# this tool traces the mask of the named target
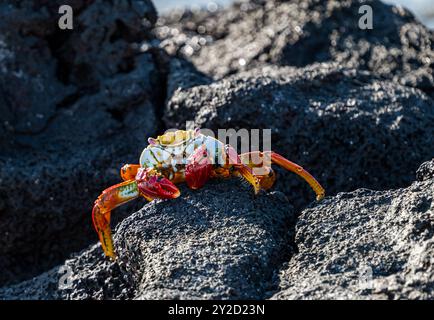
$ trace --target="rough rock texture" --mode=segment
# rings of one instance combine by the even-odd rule
[[[380,189],[405,186],[414,181],[414,174],[419,164],[431,158],[434,153],[434,101],[419,90],[376,78],[368,72],[342,68],[334,64],[316,64],[304,68],[282,67],[265,67],[238,74],[213,83],[176,91],[168,102],[164,118],[169,128],[184,128],[187,121],[194,121],[198,127],[213,129],[215,133],[219,128],[250,129],[272,129],[272,149],[307,168],[324,186],[328,194],[353,190],[360,187]],[[313,196],[305,184],[296,179],[292,173],[278,180],[278,187],[286,193],[297,206],[304,205],[312,200]]]
[[[167,103],[169,103],[172,96],[176,95],[176,91],[177,92],[191,88],[199,85],[210,84],[212,83],[212,79],[204,74],[197,70],[193,64],[183,59],[177,58],[172,58],[168,64],[167,77]],[[194,116],[191,114],[187,114],[184,116]]]
[[[0,112],[2,116],[0,127],[0,194],[0,266],[1,270],[0,283],[17,280],[37,273],[60,262],[72,251],[81,249],[95,237],[91,228],[90,214],[93,200],[104,188],[119,181],[119,168],[125,163],[137,161],[140,151],[146,144],[146,138],[156,133],[159,125],[155,110],[164,102],[164,75],[160,69],[161,54],[154,50],[139,52],[137,42],[153,37],[149,31],[156,19],[156,13],[151,1],[114,1],[109,4],[103,1],[9,1],[0,3]],[[57,25],[59,3],[72,5],[75,10],[74,31],[60,31]],[[142,21],[145,17],[150,24],[145,26]]]
[[[434,299],[433,241],[434,231],[434,182],[431,170],[425,170],[419,181],[406,188],[388,191],[374,191],[363,189],[326,198],[323,202],[311,206],[301,213],[294,231],[295,215],[285,196],[277,191],[254,198],[236,181],[214,182],[200,191],[182,190],[184,196],[173,201],[158,201],[147,204],[143,209],[127,218],[120,224],[115,233],[115,244],[119,253],[119,264],[114,264],[104,259],[100,246],[95,245],[77,255],[60,266],[21,284],[0,289],[0,299],[234,299],[238,298],[305,299]],[[421,167],[432,168],[434,160]]]
[[[151,0],[132,1],[126,0],[118,0],[108,3],[103,0],[94,0],[76,19],[77,25],[71,35],[64,44],[57,49],[60,57],[60,63],[66,65],[67,70],[63,70],[66,81],[73,83],[80,87],[91,87],[98,84],[106,79],[121,73],[127,73],[135,69],[137,65],[144,66],[137,63],[136,58],[138,50],[131,45],[154,39],[150,32],[157,19],[157,14]]]
[[[237,2],[227,9],[211,12],[202,11],[194,12],[176,11],[162,18],[158,24],[157,35],[163,41],[162,45],[171,53],[179,53],[190,58],[200,70],[218,78],[265,63],[302,67],[315,62],[335,61],[344,66],[369,71],[402,84],[419,88],[433,95],[434,79],[433,71],[434,63],[434,33],[415,20],[412,14],[403,8],[387,5],[377,0],[320,0],[295,0],[291,1],[269,0],[246,1]],[[358,23],[361,16],[358,9],[363,5],[371,5],[373,12],[373,30],[360,30]]]
[[[118,264],[113,263],[104,258],[100,245],[94,245],[79,253],[74,257],[65,261],[62,265],[55,267],[48,271],[36,277],[13,286],[0,289],[0,300],[72,300],[95,299],[126,299],[131,298],[130,290],[133,285],[129,277]]]
[[[256,299],[269,296],[273,289],[274,271],[291,253],[290,239],[294,236],[290,232],[295,222],[293,209],[284,195],[278,192],[262,194],[256,198],[236,180],[212,182],[202,190],[194,191],[183,188],[183,197],[169,201],[156,201],[145,205],[143,209],[127,218],[120,224],[115,233],[115,245],[118,249],[120,266],[108,262],[104,259],[100,246],[92,246],[61,266],[31,280],[13,287],[0,289],[0,299],[81,299],[85,298],[186,299],[198,298],[203,299]],[[70,285],[68,289],[59,289],[59,284]],[[69,269],[70,278],[62,278]]]
[[[425,180],[434,178],[434,158],[433,160],[423,163],[418,170],[417,169],[416,176],[418,181],[423,181]]]
[[[318,206],[307,209],[300,216],[297,225],[295,243],[298,250],[281,272],[279,290],[272,299],[434,299],[434,186],[433,171],[427,171],[421,177],[421,181],[415,182],[408,188],[382,192],[362,189],[349,193],[341,193],[336,197],[328,198]],[[432,161],[423,167],[433,167],[434,161]]]

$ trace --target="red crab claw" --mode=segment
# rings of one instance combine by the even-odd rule
[[[197,148],[193,154],[189,157],[187,165],[185,169],[185,179],[188,186],[192,189],[198,189],[204,186],[204,185],[209,179],[212,173],[213,166],[209,158],[206,146],[202,145],[201,147]]]
[[[136,176],[137,185],[140,192],[145,198],[149,200],[156,199],[174,199],[180,197],[180,191],[170,180],[150,169],[140,168]]]

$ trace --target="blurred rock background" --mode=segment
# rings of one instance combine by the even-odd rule
[[[417,18],[425,24],[432,29],[434,29],[434,2],[431,0],[386,0],[382,2],[398,5],[402,5],[414,13]],[[218,5],[222,6],[226,6],[235,1],[230,0],[217,0],[213,1],[205,0],[155,0],[154,3],[157,9],[161,14],[175,8],[189,8],[193,9],[197,7],[207,7],[211,12]]]
[[[434,2],[430,0],[387,0],[383,2],[394,4],[397,5],[401,5],[409,9],[425,24],[432,29],[434,28]]]

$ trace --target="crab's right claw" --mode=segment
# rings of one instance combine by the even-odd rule
[[[195,151],[187,160],[187,164],[185,170],[185,179],[187,184],[191,189],[196,190],[202,188],[209,179],[210,179],[213,167],[213,166],[210,160],[206,145],[203,145],[198,148]]]

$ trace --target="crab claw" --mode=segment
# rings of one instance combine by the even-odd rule
[[[204,186],[209,179],[211,175],[213,167],[209,158],[208,152],[206,147],[207,146],[203,145],[194,151],[188,160],[188,163],[185,169],[185,179],[187,184],[190,188],[194,190],[199,189]]]
[[[140,192],[145,198],[149,200],[156,199],[174,199],[180,197],[180,191],[170,180],[154,171],[144,168],[140,168],[136,176],[136,181]]]

